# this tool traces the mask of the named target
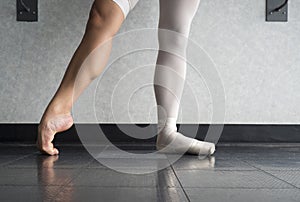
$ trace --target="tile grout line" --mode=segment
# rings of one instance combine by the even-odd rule
[[[189,202],[191,202],[182,184],[178,177],[172,164],[170,165],[173,172],[177,180],[178,181],[181,188],[184,194],[188,201]]]
[[[260,168],[253,165],[252,165],[246,161],[241,159],[241,161],[242,161],[247,164],[255,168],[264,173],[277,179],[290,185],[294,188],[298,189],[299,191],[300,187],[297,187],[297,186],[290,183],[284,180],[279,178],[272,174]]]
[[[77,176],[75,176],[67,182],[59,187],[58,191],[54,194],[57,196],[64,191],[65,188],[69,186],[68,185],[72,182],[77,178],[78,178],[83,171],[88,168],[89,165],[93,163],[92,162],[96,159],[94,158],[89,161],[91,162],[89,162],[84,166],[79,167],[77,172],[76,175]],[[55,200],[54,196],[53,199],[51,196],[51,201],[53,201],[54,202]],[[108,148],[108,146],[106,146],[104,150]]]
[[[93,163],[92,162],[96,159],[91,159],[90,162],[89,162],[85,165],[75,169],[79,169],[78,170],[75,176],[67,182],[59,187],[59,188],[55,193],[55,194],[52,198],[51,196],[51,201],[55,202],[55,200],[54,196],[56,196],[57,196],[61,193],[65,191],[63,190],[67,187],[68,187],[69,184],[77,178],[78,178],[83,171],[88,168],[89,165]]]
[[[26,158],[30,156],[38,153],[39,152],[35,152],[33,153],[27,154],[16,159],[14,159],[2,164],[0,164],[0,167],[5,168],[9,168],[7,167],[16,161],[18,161]]]
[[[59,186],[59,187],[55,193],[55,195],[54,193],[52,198],[51,196],[51,201],[55,201],[55,196],[57,196],[64,191],[65,187],[68,187],[69,184],[83,172],[83,166],[77,169],[79,170],[76,172],[76,176],[75,176],[65,183]]]

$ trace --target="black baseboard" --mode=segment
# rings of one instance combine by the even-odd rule
[[[248,124],[225,124],[219,142],[226,143],[253,143],[258,142],[281,143],[300,143],[300,125],[292,125]],[[138,125],[131,124],[76,124],[76,128],[74,125],[67,131],[56,134],[55,143],[65,143],[72,144],[81,143],[81,142],[76,130],[77,126],[84,129],[88,133],[90,128],[101,127],[101,129],[109,140],[114,143],[155,143],[156,138],[153,134],[157,125],[153,124],[136,124]],[[6,124],[2,123],[0,126],[1,135],[0,136],[0,142],[4,143],[7,142],[30,143],[34,143],[36,139],[38,124],[20,124],[10,123]],[[119,125],[126,128],[130,131],[134,127],[143,127],[150,126],[148,131],[150,139],[142,139],[134,138],[127,135],[119,129]],[[189,127],[195,128],[199,125],[196,137],[202,141],[205,137],[210,125],[206,124],[193,125],[193,124],[178,125],[179,130],[184,125],[185,129]],[[220,127],[220,125],[216,124],[215,125],[211,125],[211,127]]]

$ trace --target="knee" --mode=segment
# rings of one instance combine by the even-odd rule
[[[101,34],[110,37],[116,34],[121,24],[120,22],[120,18],[118,18],[118,14],[115,10],[107,8],[105,11],[105,7],[100,9],[94,4],[91,9],[90,12],[87,24],[87,29],[92,29],[92,30],[101,32]]]
[[[105,22],[104,16],[102,16],[100,12],[99,12],[95,6],[96,5],[93,5],[90,11],[88,21],[88,25],[94,28],[101,28]]]
[[[166,29],[175,32],[179,33],[179,34],[187,36],[188,35],[190,31],[191,21],[191,17],[187,16],[175,16],[172,18],[168,17],[164,18],[161,17],[159,20],[159,28],[162,29]]]
[[[180,33],[180,32],[168,29],[160,29],[158,32],[159,49],[163,51],[171,53],[182,56],[185,56],[186,49],[188,44],[188,36],[185,34]]]
[[[165,49],[169,51],[173,51],[181,53],[185,52],[185,50],[187,46],[189,33],[190,31],[190,21],[189,19],[181,20],[185,22],[186,23],[182,23],[177,19],[161,18],[159,24],[158,37],[160,48]]]

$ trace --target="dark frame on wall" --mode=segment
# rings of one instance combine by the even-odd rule
[[[17,22],[18,21],[28,21],[32,22],[34,21],[38,21],[38,0],[16,0]]]
[[[288,0],[266,0],[266,21],[281,22],[287,22],[288,20]]]

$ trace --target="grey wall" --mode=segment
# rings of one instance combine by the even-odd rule
[[[195,66],[196,70],[215,67],[219,74],[224,87],[226,97],[225,108],[225,123],[278,123],[283,124],[300,122],[300,85],[298,80],[300,75],[300,1],[289,1],[289,23],[265,22],[265,0],[202,0],[199,9],[193,22],[190,38],[199,45],[200,49],[194,49],[188,53],[189,59],[203,57],[201,66]],[[1,88],[0,94],[1,110],[0,122],[38,122],[44,109],[54,93],[62,77],[66,67],[82,36],[92,0],[39,0],[39,23],[15,22],[15,1],[0,0],[0,11],[0,62]],[[97,122],[155,122],[155,103],[153,89],[149,87],[142,88],[133,94],[128,108],[124,96],[133,92],[128,92],[129,86],[142,81],[151,81],[156,52],[147,50],[128,55],[115,62],[106,71],[95,93],[94,88],[101,79],[96,80],[76,103],[74,113],[78,122],[94,122],[96,113]],[[210,89],[205,85],[205,80],[195,73],[195,69],[189,67],[187,77],[191,90],[186,86],[182,106],[184,113],[189,115],[180,120],[185,123],[210,122],[213,112],[213,108]],[[128,16],[119,33],[125,33],[133,29],[152,28],[157,27],[158,13],[158,0],[141,0]],[[112,57],[121,53],[132,45],[130,36],[114,43]],[[110,96],[113,92],[115,85],[120,89],[114,92],[120,92],[113,104],[118,113],[116,119],[110,111]],[[149,65],[144,70],[130,79],[121,80],[123,76],[135,67]],[[199,112],[195,113],[192,103],[193,99],[192,90],[198,101]],[[95,95],[95,107],[86,107],[93,105],[93,100],[90,95]],[[150,39],[144,38],[150,41],[155,40],[149,35]],[[126,114],[129,107],[130,117]],[[208,60],[209,55],[213,62]]]

